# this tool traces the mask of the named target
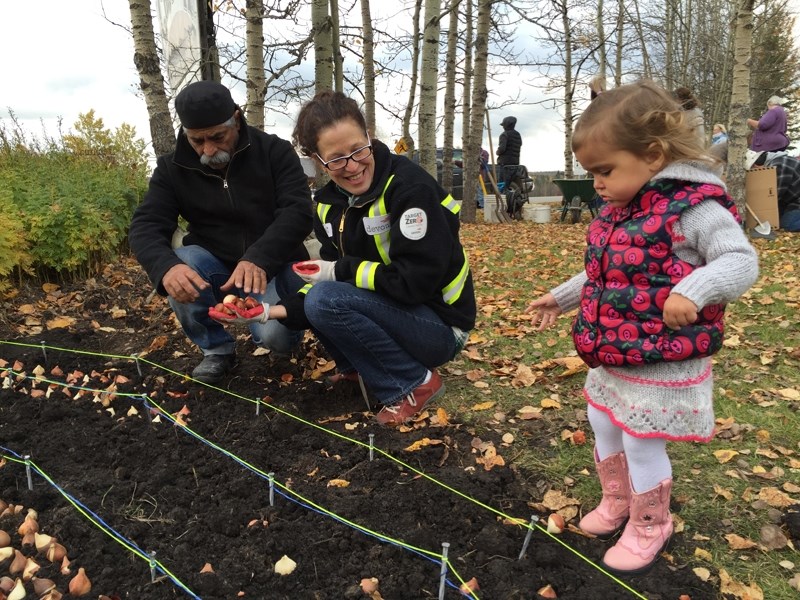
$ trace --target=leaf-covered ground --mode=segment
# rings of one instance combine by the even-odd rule
[[[17,515],[0,516],[0,528],[10,532],[13,546],[42,565],[39,575],[50,577],[63,592],[80,566],[93,582],[92,594],[123,598],[370,598],[358,588],[362,577],[379,579],[377,598],[438,598],[442,541],[450,544],[445,598],[458,598],[460,579],[478,579],[477,598],[535,598],[550,585],[560,598],[789,598],[797,572],[790,505],[797,502],[798,441],[796,426],[800,333],[797,322],[796,237],[782,235],[774,242],[759,241],[763,276],[757,287],[731,308],[729,343],[717,365],[719,434],[711,445],[675,445],[676,486],[672,506],[679,527],[673,545],[650,575],[619,581],[592,566],[607,546],[570,530],[555,537],[536,524],[524,559],[517,560],[528,528],[512,520],[560,512],[571,525],[596,501],[598,489],[591,472],[591,436],[579,392],[585,372],[570,348],[567,319],[553,330],[537,335],[520,312],[527,302],[579,269],[584,225],[514,223],[463,227],[478,287],[480,323],[463,355],[443,370],[449,393],[413,429],[389,432],[373,425],[357,386],[332,391],[321,379],[333,366],[310,338],[294,361],[273,361],[242,338],[239,345],[240,366],[218,390],[184,379],[199,358],[177,329],[164,300],[150,296],[146,280],[132,259],[109,265],[96,278],[74,284],[21,287],[4,300],[0,327],[0,358],[8,362],[0,399],[0,445],[9,460],[0,470],[0,500],[23,507]],[[40,528],[66,546],[72,573],[64,575],[16,533],[29,507],[37,510]],[[34,472],[32,492],[19,457],[25,454],[56,483],[137,546],[133,551],[91,525],[78,509]],[[275,576],[272,566],[285,554],[299,564],[293,575]],[[153,424],[141,395],[163,412]],[[159,562],[154,584],[146,553],[152,551]],[[273,472],[276,491],[270,505],[268,474]],[[166,577],[162,568],[186,585],[188,593]],[[369,460],[369,434],[373,434],[373,460]]]

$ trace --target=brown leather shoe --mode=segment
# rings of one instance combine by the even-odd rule
[[[445,386],[436,370],[432,370],[431,379],[418,387],[395,404],[386,406],[377,414],[376,418],[379,423],[386,426],[395,427],[410,421],[423,410],[429,401],[443,394],[445,390]]]

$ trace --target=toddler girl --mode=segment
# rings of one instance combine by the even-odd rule
[[[594,188],[606,204],[588,228],[585,270],[527,306],[540,330],[552,325],[560,314],[579,307],[572,330],[576,350],[590,368],[583,392],[588,404],[588,416],[595,438],[594,456],[603,496],[599,506],[584,516],[579,525],[585,531],[606,539],[625,527],[616,544],[604,554],[603,567],[618,574],[640,574],[652,567],[674,530],[669,505],[673,471],[666,450],[667,441],[709,442],[714,432],[711,356],[722,347],[724,307],[754,284],[758,274],[757,256],[742,230],[734,202],[730,198],[680,106],[664,90],[650,82],[640,82],[604,92],[591,103],[576,124],[571,145],[578,161],[594,178]]]

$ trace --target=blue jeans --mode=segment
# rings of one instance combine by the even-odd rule
[[[327,281],[318,283],[309,290],[304,303],[306,315],[316,335],[335,360],[339,371],[357,370],[380,403],[392,404],[416,389],[424,380],[427,371],[451,360],[456,352],[456,340],[452,330],[432,309],[423,305],[413,306],[402,304],[372,291],[360,289],[347,282]]]
[[[231,271],[209,251],[197,245],[175,248],[176,255],[209,283],[210,287],[200,292],[198,299],[192,303],[179,303],[170,297],[169,302],[188,338],[200,348],[204,355],[220,354],[234,354],[236,342],[234,337],[229,334],[225,327],[208,316],[208,309],[221,301],[227,293],[236,293],[236,289],[229,292],[222,292],[220,288],[230,277]],[[287,354],[297,345],[302,337],[302,332],[292,331],[276,321],[270,320],[263,324],[253,324],[249,326],[253,342],[280,354]],[[288,291],[286,287],[288,279],[296,277],[288,264],[278,275],[269,282],[265,294],[250,294],[261,302],[266,302],[272,305],[278,302],[281,294],[285,295]]]
[[[800,231],[800,209],[793,209],[787,210],[780,216],[780,228],[790,232],[796,232]]]

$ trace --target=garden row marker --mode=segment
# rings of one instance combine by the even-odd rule
[[[148,401],[147,403],[148,398],[147,394],[142,394],[142,399],[144,406],[145,412],[148,418],[149,423],[151,424],[153,423],[153,419],[150,408],[148,406]]]
[[[42,340],[41,343],[41,349],[43,354],[45,365],[47,366],[48,361],[47,356],[45,345],[46,344],[44,340]]]
[[[361,391],[363,397],[367,406],[368,412],[372,409],[371,408],[368,395],[363,379],[359,373],[358,376],[358,381]]]
[[[151,583],[156,583],[156,560],[155,562],[156,551],[154,550],[147,553],[150,558],[150,565]]]
[[[28,486],[28,490],[32,492],[33,488],[31,471],[30,460],[30,455],[24,455],[24,459],[26,467],[26,471]]]
[[[274,506],[274,472],[267,473],[269,484],[269,500],[270,506]]]
[[[372,462],[374,457],[374,433],[370,433],[369,436],[369,461]]]
[[[518,558],[518,560],[522,560],[524,557],[531,538],[532,536],[534,525],[538,520],[538,518],[536,515],[532,515],[528,531],[524,540],[522,548]]]
[[[445,585],[446,581],[447,567],[447,563],[448,551],[450,544],[446,542],[442,542],[442,560],[440,578],[439,596],[439,600],[444,600]]]
[[[255,405],[255,414],[257,418],[260,414],[260,407],[261,401],[257,399],[256,398]]]
[[[138,374],[141,378],[142,375],[141,366],[140,366],[138,354],[135,353],[130,356],[134,359]]]

